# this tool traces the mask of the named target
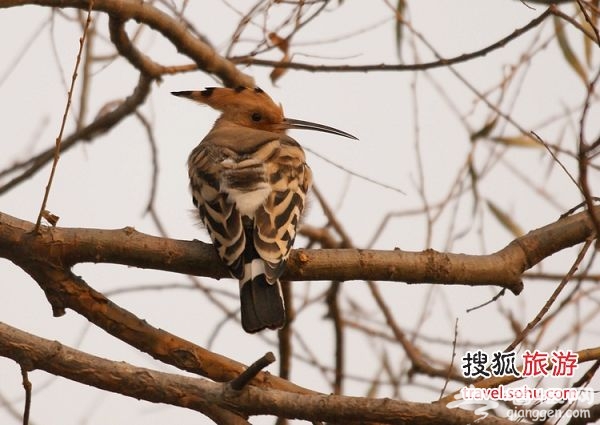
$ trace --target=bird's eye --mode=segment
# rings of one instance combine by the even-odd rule
[[[251,117],[252,121],[257,122],[261,121],[262,119],[262,115],[260,113],[256,112],[251,115]]]

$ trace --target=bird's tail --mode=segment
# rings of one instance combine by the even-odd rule
[[[241,319],[243,328],[246,332],[253,333],[260,331],[266,328],[275,329],[281,328],[285,323],[285,308],[279,279],[270,284],[266,278],[264,271],[264,264],[261,259],[254,259],[251,263],[246,265],[246,271],[245,275],[246,281],[240,280]]]

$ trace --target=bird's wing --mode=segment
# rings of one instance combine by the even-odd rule
[[[259,255],[266,262],[265,273],[268,281],[272,283],[278,279],[283,272],[285,264],[295,239],[297,227],[304,209],[306,195],[312,182],[312,173],[305,161],[304,152],[297,142],[286,136],[282,136],[279,141],[279,148],[276,153],[265,162],[265,170],[271,191],[263,203],[256,211],[254,217],[254,245]]]
[[[241,213],[235,208],[235,204],[228,201],[228,193],[222,189],[223,160],[227,159],[222,149],[210,143],[201,143],[192,152],[188,161],[190,183],[194,205],[198,208],[201,219],[206,227],[220,258],[228,267],[234,277],[241,279],[244,272],[244,265],[243,256],[246,243],[246,238],[242,223]]]

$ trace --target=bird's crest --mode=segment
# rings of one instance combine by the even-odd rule
[[[215,128],[227,123],[231,123],[244,127],[283,134],[288,129],[302,129],[318,131],[334,134],[356,140],[355,136],[335,128],[312,122],[284,117],[282,106],[277,104],[261,89],[257,87],[252,89],[242,86],[234,88],[210,87],[200,91],[183,91],[171,92],[176,96],[190,99],[209,106],[223,113],[215,123]]]
[[[201,91],[196,91],[174,92],[175,95],[188,98],[211,107],[222,112],[222,119],[228,121],[247,127],[272,131],[281,131],[285,129],[281,127],[284,120],[283,108],[277,104],[261,89],[257,87],[252,89],[242,86],[233,88],[209,87]]]

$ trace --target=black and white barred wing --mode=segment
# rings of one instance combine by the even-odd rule
[[[265,263],[265,275],[269,283],[275,282],[282,274],[296,235],[299,222],[305,206],[306,196],[312,182],[312,172],[305,162],[305,155],[300,146],[292,138],[284,137],[280,141],[279,148],[276,153],[265,165],[268,180],[271,187],[271,191],[262,205],[256,210],[253,237],[256,250]]]
[[[198,208],[200,218],[206,227],[220,258],[227,266],[234,277],[241,279],[244,273],[244,251],[246,244],[246,238],[240,213],[228,199],[228,194],[222,190],[221,179],[223,172],[222,162],[225,158],[220,149],[210,144],[199,144],[191,154],[188,160],[190,183],[194,205]]]

